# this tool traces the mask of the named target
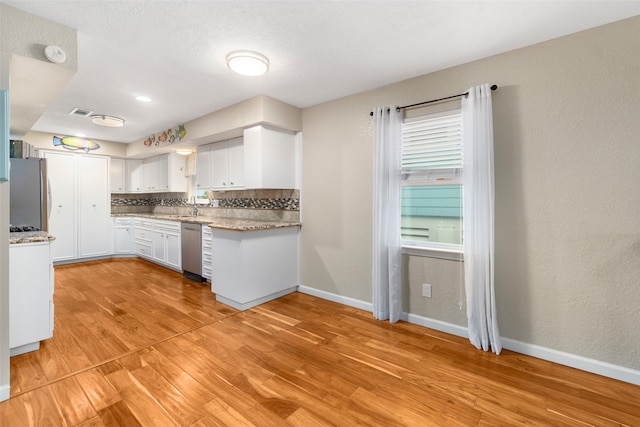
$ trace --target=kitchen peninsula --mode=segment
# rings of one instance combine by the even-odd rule
[[[53,321],[54,307],[53,303],[54,279],[51,244],[55,237],[44,231],[35,231],[31,232],[13,232],[9,234],[9,246],[10,332],[10,355],[12,356],[39,349],[41,340],[51,338],[53,334]]]
[[[211,248],[206,247],[203,239],[203,270],[208,268],[211,273],[211,289],[218,301],[238,309],[243,310],[295,291],[297,287],[297,237],[301,223],[295,219],[287,220],[207,216],[200,216],[168,213],[141,213],[127,215],[133,218],[145,218],[150,220],[197,223],[203,226],[203,234],[211,232]]]

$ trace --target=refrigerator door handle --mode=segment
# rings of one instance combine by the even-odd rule
[[[47,187],[48,199],[47,214],[47,218],[50,219],[52,204],[52,198],[51,183],[48,177],[47,180]]]

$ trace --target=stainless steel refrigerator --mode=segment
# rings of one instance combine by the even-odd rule
[[[43,231],[48,231],[49,205],[50,197],[47,176],[46,159],[34,158],[22,159],[10,158],[10,175],[9,179],[10,189],[10,224],[16,226],[31,226]]]

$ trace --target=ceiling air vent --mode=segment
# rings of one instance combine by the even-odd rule
[[[91,110],[79,108],[75,108],[68,114],[72,115],[84,117],[89,117],[92,113],[93,115],[93,111]]]

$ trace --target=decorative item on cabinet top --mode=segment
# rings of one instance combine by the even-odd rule
[[[148,147],[154,146],[158,147],[162,145],[172,144],[177,141],[181,141],[187,133],[184,123],[173,129],[168,129],[158,135],[154,134],[150,136],[143,141],[143,144]]]
[[[91,150],[96,150],[100,148],[100,145],[94,141],[89,139],[78,137],[69,137],[71,136],[61,137],[53,136],[53,146],[61,146],[67,149],[72,150],[76,150],[81,149],[88,153]]]

